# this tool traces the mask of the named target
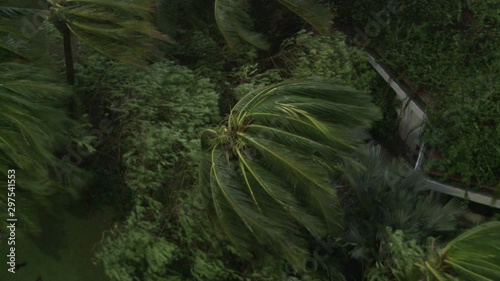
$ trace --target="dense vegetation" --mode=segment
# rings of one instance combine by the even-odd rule
[[[424,141],[428,147],[436,151],[434,161],[428,162],[427,168],[441,172],[445,177],[458,176],[465,185],[477,183],[494,186],[499,184],[500,154],[498,147],[500,136],[498,117],[500,113],[498,82],[500,59],[497,47],[500,43],[498,33],[500,18],[498,11],[498,1],[479,1],[445,0],[443,1],[341,1],[337,7],[338,22],[356,37],[355,43],[370,50],[380,56],[381,60],[395,72],[399,80],[408,82],[412,91],[421,98],[426,108],[428,118],[425,128]]]
[[[500,280],[500,223],[495,220],[465,231],[458,224],[467,210],[466,203],[454,199],[444,203],[429,201],[425,175],[411,167],[403,158],[392,159],[372,139],[386,147],[397,144],[395,99],[367,62],[364,51],[346,44],[346,38],[332,22],[335,12],[340,24],[358,25],[370,11],[381,7],[369,1],[242,1],[194,1],[104,0],[58,1],[4,1],[0,7],[0,174],[6,179],[8,169],[17,169],[19,198],[30,205],[50,206],[53,192],[85,197],[90,204],[109,204],[117,210],[119,219],[98,244],[94,261],[103,265],[109,281],[240,280],[389,280]],[[493,45],[485,45],[481,52],[492,58],[482,61],[461,40],[462,29],[445,29],[450,22],[434,24],[453,8],[403,2],[387,29],[399,27],[378,38],[373,48],[382,52],[387,63],[423,86],[434,99],[425,139],[445,156],[439,165],[450,174],[459,173],[464,179],[495,183],[498,168],[497,125],[498,101],[494,79],[496,54]],[[451,71],[457,78],[439,68],[430,73],[422,68],[427,65],[417,56],[432,55],[437,45],[448,53],[450,43],[458,47]],[[472,131],[462,131],[468,142],[449,142],[477,111],[484,113]],[[421,25],[403,26],[402,18],[416,9],[428,9]],[[27,223],[23,230],[37,232],[36,213],[20,207],[18,216]],[[452,126],[436,122],[454,112],[461,112]],[[474,2],[469,8],[488,19],[487,2],[484,7]],[[426,38],[435,34],[425,28],[439,28],[450,37]],[[489,24],[482,21],[478,32],[492,37]],[[412,57],[400,44],[421,46]],[[0,204],[4,210],[8,204],[5,193],[0,194]],[[399,42],[400,32],[411,32],[418,30]],[[474,151],[461,152],[465,146],[474,147]],[[453,95],[439,94],[444,88]],[[471,67],[461,68],[464,59]]]

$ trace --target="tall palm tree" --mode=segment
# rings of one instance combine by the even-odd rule
[[[72,35],[87,43],[96,50],[110,57],[130,63],[141,64],[151,52],[155,45],[151,38],[166,41],[173,42],[169,37],[156,30],[151,21],[151,13],[154,8],[154,0],[66,0],[47,0],[47,6],[34,8],[30,7],[26,8],[22,7],[22,1],[16,7],[0,6],[0,13],[9,17],[0,21],[0,32],[6,33],[13,38],[20,38],[28,36],[22,32],[26,19],[30,19],[34,14],[39,18],[46,18],[52,20],[62,35],[66,66],[67,82],[74,85],[73,53],[71,46]]]
[[[256,242],[274,249],[281,254],[295,267],[303,269],[308,255],[307,240],[308,234],[319,240],[327,234],[339,235],[343,227],[343,217],[336,193],[331,183],[338,162],[349,159],[350,155],[357,147],[359,140],[355,130],[366,128],[378,115],[378,109],[372,104],[368,95],[330,81],[297,80],[284,82],[251,92],[239,101],[231,111],[226,126],[218,131],[206,130],[202,135],[203,159],[201,165],[201,184],[210,203],[210,215],[214,222],[237,248],[242,256],[250,257]]]
[[[215,5],[214,10],[216,22],[229,47],[237,48],[248,44],[263,50],[268,49],[270,45],[265,38],[263,34],[253,31],[252,23],[254,19],[250,16],[251,5],[251,1],[245,0],[215,0]],[[332,22],[333,16],[329,8],[317,0],[276,0],[281,4],[310,24],[315,30],[321,34],[325,35],[329,34]]]

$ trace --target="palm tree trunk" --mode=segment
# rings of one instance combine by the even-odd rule
[[[71,33],[67,25],[63,21],[61,24],[61,30],[63,37],[63,43],[65,60],[66,74],[67,83],[72,86],[75,84],[75,74],[73,56],[72,52],[71,37]],[[78,97],[74,94],[70,99],[69,104],[70,116],[74,119],[78,119],[80,115],[79,109],[80,107],[80,102]]]
[[[66,24],[62,24],[62,28],[63,42],[65,59],[66,73],[67,83],[71,85],[74,85],[75,81],[75,77],[73,59],[71,43],[71,33],[69,29]]]

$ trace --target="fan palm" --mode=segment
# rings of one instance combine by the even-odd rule
[[[337,161],[348,159],[359,143],[354,129],[365,129],[378,114],[378,110],[370,101],[370,97],[365,93],[327,81],[300,80],[284,82],[251,92],[239,101],[231,111],[225,128],[219,131],[207,130],[202,134],[203,159],[201,165],[201,183],[210,202],[211,217],[239,250],[240,255],[250,257],[256,240],[263,245],[271,246],[297,268],[303,268],[307,255],[306,234],[318,239],[328,234],[338,235],[343,227],[343,215],[334,189],[330,183]]]
[[[262,34],[253,31],[252,24],[253,20],[250,14],[251,5],[249,0],[216,0],[214,10],[216,22],[229,47],[236,48],[249,44],[260,49],[268,49],[270,45]],[[332,22],[333,16],[328,7],[327,7],[317,0],[276,0],[281,4],[310,24],[319,33],[325,35],[329,34]]]
[[[140,64],[151,52],[154,43],[151,38],[172,42],[167,36],[156,30],[150,20],[150,13],[154,8],[154,0],[136,0],[132,1],[114,0],[47,0],[48,8],[36,9],[0,6],[0,13],[9,17],[0,21],[0,31],[8,34],[10,38],[21,38],[26,35],[21,32],[19,28],[26,24],[22,19],[27,16],[35,14],[42,18],[47,18],[52,20],[63,35],[63,41],[65,56],[67,78],[69,85],[74,83],[73,59],[71,45],[71,38],[72,34],[98,51],[110,57],[130,63]],[[4,41],[2,46],[10,47]]]
[[[44,195],[54,191],[56,186],[61,186],[53,181],[54,167],[74,170],[69,165],[54,156],[54,152],[66,145],[71,138],[73,130],[76,126],[75,122],[68,117],[66,111],[57,108],[64,107],[64,101],[71,93],[70,89],[55,76],[49,73],[44,69],[40,69],[32,66],[14,63],[0,63],[0,173],[3,178],[7,178],[7,170],[16,169],[16,177],[17,187],[21,190],[31,191],[33,194]],[[0,205],[5,206],[7,192],[1,192],[0,197]],[[76,178],[65,177],[61,179],[71,187],[76,186],[75,182],[67,182]]]
[[[444,248],[433,253],[426,263],[420,266],[422,270],[426,273],[426,280],[433,280],[442,281],[447,280],[480,281],[493,281],[500,280],[500,221],[493,221],[475,227],[466,231],[448,243]]]
[[[352,257],[361,260],[369,261],[376,257],[381,242],[386,238],[387,233],[386,228],[402,230],[408,239],[420,241],[431,235],[450,233],[456,230],[457,219],[464,213],[466,206],[457,201],[452,200],[443,206],[430,201],[423,192],[427,187],[425,177],[418,171],[406,164],[403,160],[389,159],[379,147],[367,147],[358,152],[356,158],[356,167],[349,163],[345,168],[345,176],[349,185],[348,190],[344,192],[347,212],[346,216],[350,222],[345,239],[353,247],[350,252]]]

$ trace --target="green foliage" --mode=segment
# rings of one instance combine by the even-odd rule
[[[55,49],[66,26],[79,41],[114,59],[140,64],[152,56],[173,58],[172,62],[152,61],[149,66],[137,67],[113,61],[85,49],[75,53],[78,61],[76,93],[85,98],[83,105],[102,132],[105,119],[113,124],[98,154],[110,156],[110,163],[101,163],[119,170],[100,184],[117,185],[107,190],[125,212],[122,221],[104,235],[96,257],[112,281],[204,281],[345,280],[338,273],[337,264],[354,262],[345,253],[362,261],[367,280],[498,280],[498,223],[490,223],[464,233],[441,250],[431,242],[424,251],[424,242],[428,235],[440,235],[440,239],[454,232],[456,221],[464,208],[454,200],[443,206],[427,201],[423,177],[400,161],[388,161],[376,148],[354,154],[363,132],[379,114],[375,104],[384,107],[385,116],[371,132],[381,138],[395,137],[394,97],[377,89],[386,82],[374,79],[375,75],[360,50],[347,46],[343,34],[330,34],[331,13],[320,1],[221,1],[164,0],[157,6],[156,20],[163,30],[182,42],[177,45],[162,45],[163,54],[155,53],[157,40],[173,42],[151,24],[154,1],[83,0],[51,1],[49,10],[0,6],[0,175],[15,167],[22,207],[19,215],[27,225],[33,222],[25,214],[32,204],[43,204],[42,196],[65,187],[70,192],[80,185],[79,170],[54,156],[73,146],[92,151],[98,143],[80,134],[85,127],[68,118],[64,109],[72,92],[51,72],[26,64],[30,61],[60,63],[61,51]],[[408,76],[435,97],[435,107],[428,110],[430,126],[426,132],[426,143],[441,149],[444,157],[435,167],[463,176],[465,181],[495,182],[499,149],[497,76],[498,64],[496,29],[498,20],[493,1],[427,1],[423,4],[405,0],[398,7],[399,16],[391,18],[382,44],[375,42],[393,68]],[[324,240],[335,241],[335,252],[329,252],[319,271],[307,275],[306,260],[319,252],[311,249]],[[299,16],[323,36],[301,31],[283,43],[277,55],[247,63],[266,53],[255,49],[268,49],[300,28]],[[36,13],[45,19],[34,38],[18,30],[26,16],[32,17]],[[382,3],[342,2],[339,12],[345,12],[345,6],[371,8],[353,12],[352,19],[361,20]],[[222,128],[202,131],[220,122],[218,101],[232,109]],[[223,38],[212,35],[211,20],[221,29]],[[409,25],[400,19],[418,15]],[[0,198],[0,207],[6,208],[5,192]],[[339,79],[359,90],[337,84]],[[197,169],[203,190],[197,189]],[[221,47],[224,38],[233,50]],[[467,19],[467,8],[473,13],[474,20]],[[371,97],[363,91],[375,90]]]
[[[215,3],[214,10],[216,22],[227,43],[230,48],[237,48],[241,49],[245,47],[245,44],[261,49],[268,49],[270,45],[262,34],[252,31],[252,26],[253,20],[249,13],[251,7],[249,1],[245,0],[232,1],[224,0],[216,0]]]
[[[193,31],[183,35],[179,44],[173,45],[168,45],[166,51],[173,57],[178,59],[183,65],[192,66],[193,69],[197,69],[201,67],[209,68],[210,71],[221,70],[224,62],[224,57],[226,52],[222,51],[216,40],[206,33],[199,31]]]
[[[378,261],[374,267],[370,268],[366,275],[366,280],[373,281],[399,281],[418,280],[417,277],[422,275],[418,273],[418,269],[415,265],[422,262],[425,257],[424,251],[416,240],[406,240],[403,231],[397,230],[393,232],[391,228],[387,226],[386,230],[387,234],[380,246],[378,256]]]
[[[6,3],[0,3],[0,14],[2,15],[0,19],[0,57],[1,63],[13,58],[18,59],[38,59],[41,53],[38,47],[43,46],[43,40],[37,40],[41,39],[30,32],[19,32],[20,26],[26,28],[26,23],[22,20],[27,18],[32,17],[36,14],[40,14],[42,17],[46,17],[46,13],[30,9],[11,7],[6,6]],[[36,47],[31,46],[32,43],[36,43]]]
[[[173,37],[184,30],[184,28],[190,28],[196,31],[206,31],[209,25],[214,22],[212,11],[213,11],[214,1],[181,0],[162,0],[157,2],[156,21],[159,28],[162,32]],[[179,40],[181,44],[183,42]]]
[[[465,281],[480,280],[498,280],[500,277],[500,222],[496,221],[492,221],[475,227],[466,231],[451,241],[441,250],[439,250],[439,257],[433,265],[426,264],[429,269],[433,267],[445,272],[443,275],[448,276],[456,276]],[[433,278],[439,279],[437,274],[433,274]]]
[[[493,88],[498,88],[493,85],[497,79],[492,77],[483,76],[473,82],[466,78],[463,83],[473,83],[479,80],[475,85],[479,86],[491,77],[490,92],[481,92],[481,97],[476,97],[465,95],[459,92],[454,92],[443,99],[439,109],[431,109],[428,121],[431,125],[427,127],[424,138],[430,146],[438,149],[441,158],[428,164],[427,168],[442,171],[446,177],[460,175],[465,184],[481,183],[494,186],[500,183],[498,173],[500,166],[498,159],[500,159],[500,125],[497,120],[500,115],[500,107],[498,101],[498,96]]]
[[[169,37],[159,32],[151,22],[151,14],[153,10],[155,1],[147,0],[128,1],[110,0],[97,1],[93,0],[69,0],[65,1],[57,0],[47,1],[48,9],[11,7],[4,3],[0,9],[7,16],[0,21],[0,32],[5,34],[0,41],[0,47],[22,57],[37,58],[26,51],[25,43],[36,44],[32,48],[43,52],[43,40],[36,40],[32,35],[38,34],[38,26],[33,26],[34,30],[28,32],[24,30],[27,26],[26,20],[29,15],[48,19],[53,22],[56,28],[62,33],[66,27],[79,39],[98,51],[110,57],[127,62],[137,64],[143,64],[145,58],[149,58],[156,47],[154,39],[174,43]],[[14,5],[23,5],[23,3],[17,3]]]
[[[399,128],[399,118],[397,110],[395,109],[401,107],[401,102],[396,98],[396,94],[393,90],[383,78],[377,77],[371,85],[371,94],[373,97],[373,102],[380,107],[383,115],[381,119],[375,121],[373,126],[369,130],[370,134],[374,141],[381,144],[386,148],[398,154],[397,148],[406,145],[401,143],[402,141],[399,135],[398,126]]]
[[[258,89],[263,88],[272,84],[283,81],[283,77],[284,75],[283,70],[277,69],[271,69],[264,72],[260,73],[258,64],[247,64],[240,67],[237,71],[233,71],[232,75],[232,79],[237,85],[234,89],[234,93],[235,97],[239,100],[243,98],[248,93]]]
[[[377,50],[383,60],[400,78],[409,79],[415,87],[415,91],[426,94],[423,98],[427,106],[427,124],[423,139],[427,146],[438,150],[443,158],[428,163],[427,168],[442,172],[447,176],[460,176],[466,186],[475,183],[496,186],[500,181],[498,172],[500,153],[498,146],[500,139],[500,132],[497,118],[500,114],[498,86],[498,79],[500,68],[498,26],[500,19],[498,12],[498,1],[467,1],[455,0],[429,1],[391,1],[387,3],[374,1],[356,1],[339,3],[338,15],[340,20],[364,31],[370,38],[369,48]],[[379,27],[379,32],[374,36],[369,35],[370,22]]]
[[[100,1],[91,0],[77,1],[67,0],[69,1],[52,1],[54,2],[50,9],[57,19],[62,21],[69,28],[73,34],[81,40],[87,43],[98,51],[110,57],[124,61],[138,64],[142,64],[145,58],[151,55],[151,51],[154,50],[155,44],[152,38],[165,41],[173,42],[169,37],[157,31],[152,23],[150,14],[153,10],[154,1],[149,0],[129,1],[108,0]]]
[[[443,206],[437,203],[431,202],[421,192],[426,190],[426,181],[422,174],[408,165],[402,160],[389,160],[378,147],[369,147],[358,154],[356,165],[347,165],[345,169],[347,181],[351,189],[344,199],[347,219],[350,223],[345,239],[353,248],[350,251],[351,257],[361,260],[369,261],[376,257],[381,242],[385,241],[387,227],[402,230],[409,239],[414,239],[420,242],[428,236],[438,234],[449,234],[456,230],[457,220],[463,213],[465,209],[465,205],[453,200]]]
[[[176,245],[167,241],[162,237],[157,235],[161,230],[159,222],[147,220],[146,211],[158,216],[161,204],[150,200],[143,201],[150,201],[150,204],[138,203],[136,208],[129,217],[124,225],[114,228],[106,237],[104,241],[104,245],[97,254],[96,257],[103,262],[106,274],[113,280],[128,281],[138,280],[171,281],[178,281],[182,280],[178,274],[172,273],[168,266],[176,261],[179,257],[179,251]]]
[[[393,234],[389,227],[387,237],[385,242],[381,244],[378,263],[367,273],[367,280],[374,281],[390,281],[394,280],[415,281],[423,280],[436,281],[456,281],[461,280],[465,281],[480,280],[490,281],[497,280],[500,276],[500,257],[499,253],[500,243],[498,232],[500,228],[500,222],[496,221],[477,226],[466,231],[446,244],[445,248],[439,248],[434,238],[429,238],[425,244],[406,238],[402,230],[397,230]]]
[[[299,16],[305,21],[309,23],[317,32],[323,35],[329,35],[332,24],[333,16],[331,11],[328,6],[324,5],[321,1],[313,0],[276,0],[281,4],[286,7]]]
[[[316,35],[302,30],[294,36],[284,41],[278,54],[268,59],[275,64],[273,68],[262,71],[264,62],[253,64],[246,64],[235,70],[231,74],[231,81],[235,84],[234,87],[235,96],[240,99],[247,93],[274,83],[281,82],[288,78],[303,79],[311,77],[321,77],[343,81],[347,84],[357,89],[366,91],[377,89],[373,85],[377,76],[375,71],[371,67],[368,62],[365,55],[362,51],[346,45],[344,36],[339,33],[331,37]]]
[[[71,92],[61,81],[57,75],[46,70],[28,65],[13,63],[1,63],[0,68],[0,173],[7,180],[7,170],[16,169],[15,177],[18,192],[27,191],[32,193],[31,195],[47,195],[60,190],[62,186],[66,186],[66,191],[73,191],[82,184],[82,172],[77,169],[70,164],[56,157],[55,153],[69,146],[72,140],[78,139],[81,126],[69,118],[67,113],[63,109]],[[6,211],[7,199],[7,192],[3,192],[0,196],[0,204]],[[21,207],[19,215],[29,223],[33,221],[22,213]],[[13,198],[20,201],[24,198]],[[4,212],[2,217],[8,213]],[[26,195],[25,200],[30,195]]]
[[[100,73],[97,85],[85,85],[88,92],[95,86],[102,90],[107,88],[113,111],[118,114],[122,124],[119,129],[125,184],[124,188],[134,191],[133,208],[124,223],[117,225],[102,242],[97,259],[104,263],[107,275],[113,280],[133,280],[156,281],[191,280],[196,281],[217,280],[285,280],[284,263],[273,261],[269,266],[256,260],[253,264],[245,263],[239,258],[235,249],[223,243],[210,226],[198,193],[193,189],[194,173],[199,151],[198,129],[217,120],[217,95],[213,90],[213,84],[207,79],[201,78],[186,68],[170,63],[158,63],[151,66],[150,71],[136,72],[136,68],[104,60],[95,56],[84,69],[85,78]]]
[[[318,76],[337,79],[360,90],[370,90],[370,85],[377,74],[370,66],[366,57],[365,53],[353,47],[347,46],[345,42],[345,36],[339,33],[331,37],[315,35],[309,32],[301,31],[295,36],[284,42],[282,48],[285,52],[289,52],[287,61],[287,65],[292,77],[297,78],[304,78],[314,76]]]
[[[131,117],[137,120],[146,120],[160,123],[166,122],[167,127],[171,127],[176,128],[186,134],[186,138],[195,139],[198,134],[197,129],[204,124],[214,122],[217,117],[217,95],[214,91],[214,84],[208,79],[197,76],[188,68],[176,65],[170,62],[153,64],[147,71],[143,72],[132,78],[132,82],[133,89],[128,91],[114,92],[113,98],[118,99],[125,99],[126,103],[116,108],[121,114]]]
[[[250,6],[250,1],[244,0],[233,1],[223,0],[216,0],[214,10],[216,22],[227,43],[230,48],[242,48],[249,45],[259,49],[266,50],[270,48],[270,44],[264,35],[258,32],[255,32],[253,26],[254,20],[251,15],[251,9],[256,7]],[[276,0],[281,4],[310,24],[321,34],[328,35],[330,30],[333,16],[328,6],[325,6],[322,2],[315,0]]]
[[[342,212],[339,208],[335,190],[329,185],[330,175],[337,160],[350,158],[350,153],[359,145],[354,130],[366,128],[378,113],[366,94],[328,81],[292,80],[269,86],[249,93],[236,104],[228,118],[227,126],[219,131],[207,130],[202,134],[202,147],[204,154],[201,165],[201,184],[209,202],[211,216],[214,222],[238,249],[241,255],[248,258],[255,252],[255,242],[268,247],[286,258],[295,268],[303,269],[308,255],[303,230],[307,230],[311,236],[320,239],[328,234],[337,235],[342,228]]]
[[[97,85],[88,85],[87,92],[94,87],[108,90],[111,107],[123,124],[117,132],[122,136],[120,140],[123,151],[123,163],[126,172],[124,176],[126,188],[133,190],[135,194],[134,207],[125,224],[115,229],[107,239],[97,257],[105,264],[108,276],[114,280],[178,280],[181,273],[171,273],[168,266],[180,258],[181,253],[176,244],[165,239],[161,234],[168,220],[162,214],[165,209],[164,204],[173,202],[172,188],[182,188],[184,180],[188,184],[192,179],[192,174],[181,172],[191,165],[190,148],[198,149],[197,129],[205,124],[213,122],[217,116],[217,95],[213,90],[213,86],[208,79],[201,79],[186,68],[170,63],[159,63],[152,65],[148,71],[136,72],[137,68],[105,61],[97,57],[86,68],[91,76],[95,69],[103,72],[107,68],[112,67],[109,76],[103,75],[104,80]]]

